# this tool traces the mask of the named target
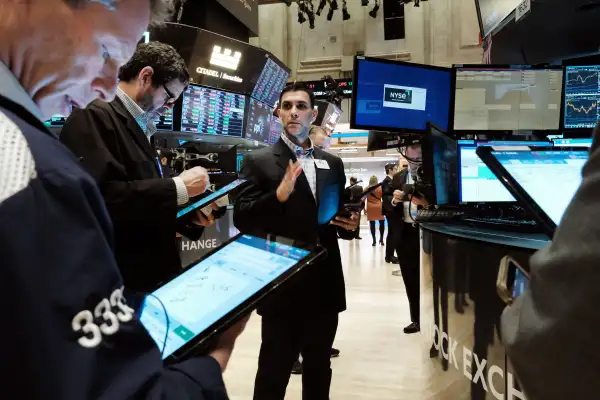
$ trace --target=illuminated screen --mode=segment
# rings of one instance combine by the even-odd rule
[[[497,151],[491,152],[507,171],[555,224],[559,225],[563,215],[574,196],[582,181],[581,171],[589,156],[588,151],[568,151]]]
[[[67,117],[60,115],[55,115],[50,119],[44,122],[45,126],[50,127],[63,127],[66,121]]]
[[[515,275],[513,285],[513,298],[516,298],[523,294],[528,288],[529,284],[529,281],[526,275],[519,269],[515,267]]]
[[[161,350],[164,346],[163,359],[168,357],[187,343],[202,333],[269,284],[291,269],[309,255],[309,251],[276,242],[269,242],[264,239],[247,235],[243,235],[190,268],[180,275],[155,291],[146,298],[140,317],[141,322]]]
[[[173,111],[172,109],[168,109],[165,113],[155,120],[155,123],[157,130],[173,131]]]
[[[597,124],[600,118],[599,110],[600,90],[600,66],[568,66],[566,69],[565,79],[564,122],[564,129],[589,128],[594,128]]]
[[[515,202],[516,200],[475,152],[478,146],[500,146],[504,147],[509,146],[551,146],[550,142],[516,141],[488,141],[458,140],[459,184],[459,202],[463,203],[508,202]]]
[[[182,101],[181,131],[224,136],[242,137],[244,125],[244,111],[246,99],[244,95],[237,94],[204,87],[190,85],[184,93]]]
[[[592,146],[593,139],[589,138],[582,138],[564,139],[561,138],[552,140],[555,147],[583,147],[588,148]]]
[[[288,71],[269,58],[268,58],[262,71],[258,81],[253,90],[252,95],[255,99],[273,106],[279,100],[279,96],[285,85],[290,75]]]
[[[380,130],[385,131],[404,130],[426,131],[426,122],[431,122],[446,130],[448,126],[451,88],[451,70],[427,66],[382,62],[363,59],[358,59],[357,70],[355,70],[354,93],[352,108],[352,128]]]
[[[280,119],[276,117],[273,117],[271,122],[271,126],[269,136],[267,143],[269,144],[273,144],[277,142],[280,138],[282,133],[283,128]]]
[[[472,130],[479,131],[532,130],[558,130],[560,125],[560,107],[562,99],[562,86],[563,72],[562,68],[532,69],[526,66],[516,66],[512,68],[496,68],[483,66],[475,68],[457,68],[456,73],[455,105],[454,114],[454,129],[466,131]]]
[[[249,101],[249,106],[246,124],[246,132],[245,139],[255,140],[262,143],[268,143],[271,127],[271,120],[274,118],[273,115],[272,107],[266,104],[251,98]]]
[[[245,156],[245,154],[238,154],[237,156],[236,165],[237,163],[236,172],[240,172],[241,170],[243,160]]]

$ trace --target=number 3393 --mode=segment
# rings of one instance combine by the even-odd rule
[[[93,348],[97,346],[101,343],[103,335],[109,336],[114,334],[120,329],[120,324],[128,322],[133,319],[134,310],[127,306],[123,294],[123,288],[115,290],[109,297],[101,300],[95,307],[93,311],[87,310],[83,310],[76,314],[72,321],[72,327],[73,331],[82,333],[82,336],[78,339],[78,343],[85,348]]]

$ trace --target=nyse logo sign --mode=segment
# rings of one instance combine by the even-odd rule
[[[408,104],[412,104],[412,90],[407,89],[385,88],[385,101],[390,102],[396,102]]]
[[[384,85],[383,107],[425,111],[426,109],[426,105],[427,89],[414,87],[409,87],[393,85],[388,85]]]
[[[242,56],[241,52],[238,51],[234,52],[230,49],[224,48],[224,50],[221,46],[215,45],[213,49],[210,61],[210,64],[234,71],[238,68],[240,60]]]

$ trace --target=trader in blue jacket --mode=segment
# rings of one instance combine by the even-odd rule
[[[169,367],[164,367],[159,350],[124,299],[122,280],[114,258],[112,225],[96,183],[79,165],[78,161],[45,127],[43,121],[56,114],[68,115],[70,106],[84,107],[96,99],[111,101],[115,96],[118,70],[132,55],[149,22],[157,23],[165,19],[171,2],[167,0],[8,0],[0,8],[0,222],[0,302],[4,308],[0,342],[1,398],[78,400],[87,399],[227,399],[222,376],[238,336],[244,328],[245,320],[221,336],[214,351],[207,356],[191,358]]]

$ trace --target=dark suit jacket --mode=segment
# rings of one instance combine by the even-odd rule
[[[382,182],[382,213],[387,216],[393,212],[394,208],[391,203],[393,196],[394,189],[392,189],[392,178],[386,176]]]
[[[284,176],[290,159],[295,160],[295,155],[281,139],[272,146],[248,153],[244,159],[240,175],[250,181],[242,189],[236,201],[234,215],[234,223],[240,231],[248,233],[269,233],[307,242],[318,242],[327,249],[328,256],[317,264],[306,269],[290,282],[287,283],[269,297],[258,310],[261,315],[287,315],[291,312],[340,312],[346,309],[344,278],[338,243],[338,234],[344,239],[351,239],[355,234],[328,224],[336,211],[340,209],[346,180],[341,159],[318,148],[314,149],[314,158],[327,161],[330,169],[316,169],[317,177],[317,200],[315,200],[305,175],[301,174],[297,181],[295,190],[286,203],[280,203],[276,196],[276,190]]]
[[[181,266],[176,239],[177,231],[195,240],[202,234],[202,229],[186,225],[176,219],[177,207],[177,195],[174,180],[161,177],[155,148],[120,100],[116,98],[112,103],[97,101],[91,104],[85,109],[75,109],[61,131],[60,140],[80,159],[81,165],[97,180],[114,225],[115,237],[115,255],[127,288],[137,291],[147,292],[155,288],[161,282],[180,270]]]

